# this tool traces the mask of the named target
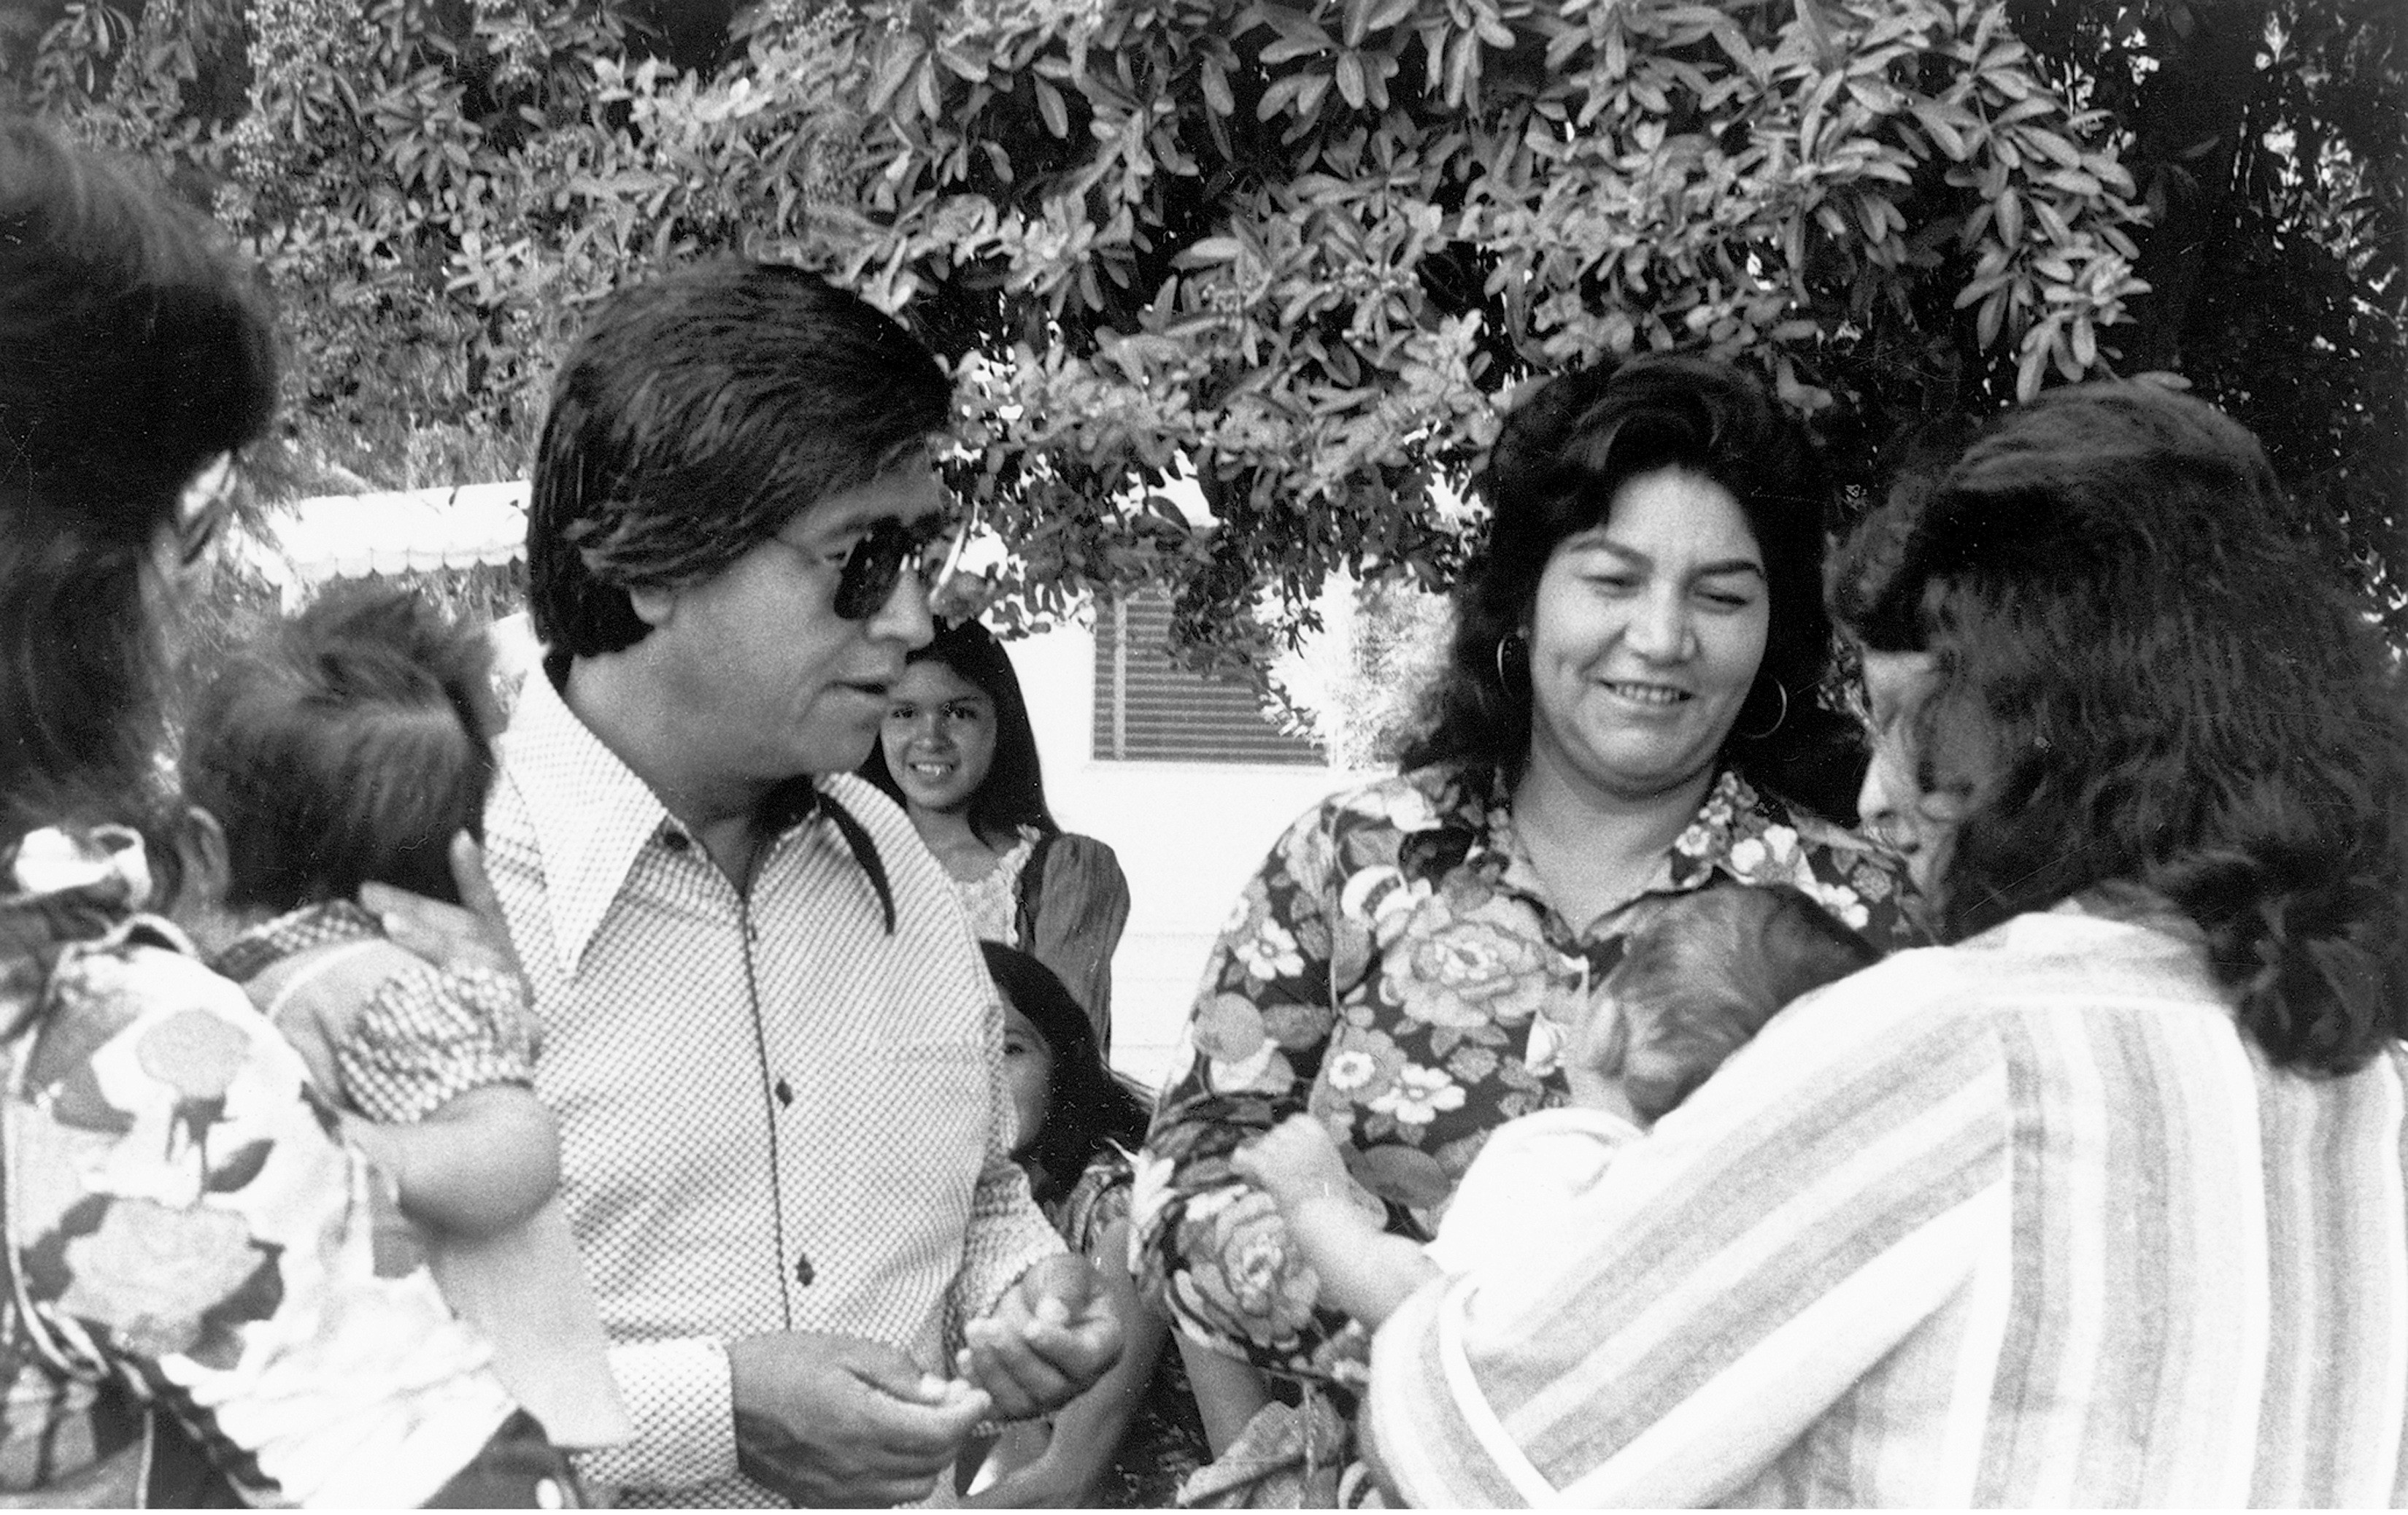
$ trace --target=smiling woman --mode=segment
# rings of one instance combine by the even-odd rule
[[[1153,1129],[1137,1225],[1150,1282],[1192,1335],[1258,1365],[1320,1384],[1360,1381],[1360,1340],[1317,1297],[1316,1275],[1293,1254],[1276,1212],[1231,1167],[1233,1152],[1294,1112],[1311,1111],[1340,1144],[1363,1205],[1383,1208],[1393,1231],[1426,1240],[1459,1179],[1497,1125],[1567,1100],[1564,1050],[1593,1014],[1641,904],[1716,881],[1799,887],[1842,924],[1885,947],[1912,938],[1890,862],[1759,782],[1813,725],[1829,631],[1820,600],[1823,477],[1802,433],[1745,374],[1701,359],[1656,357],[1553,379],[1510,414],[1477,487],[1495,515],[1486,553],[1457,593],[1457,636],[1424,729],[1398,777],[1330,800],[1292,825],[1244,893],[1214,954]]]
[[[1494,1259],[1410,1300],[1378,1334],[1364,1425],[1393,1506],[2396,1507],[2408,1493],[2400,1365],[2408,1358],[2408,731],[2400,669],[2282,492],[2256,437],[2203,403],[2139,382],[2064,388],[2009,416],[1936,478],[1905,486],[1859,532],[1835,579],[1834,603],[1864,650],[1877,750],[1862,809],[1909,850],[1947,946],[1901,954],[1794,1004],[1660,1125],[1614,1149],[1603,1180],[1560,1210],[1544,1254]]]

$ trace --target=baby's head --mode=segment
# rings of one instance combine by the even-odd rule
[[[274,912],[351,895],[372,879],[456,903],[448,846],[460,831],[481,836],[481,814],[496,766],[491,740],[499,725],[490,678],[490,651],[481,635],[454,623],[412,593],[372,581],[328,590],[298,615],[275,623],[233,654],[197,697],[183,741],[182,778],[187,799],[214,817],[225,838],[224,909]]]
[[[1604,989],[1616,1012],[1616,1034],[1603,1056],[1611,1064],[1616,1051],[1625,1096],[1651,1122],[1681,1102],[1789,1001],[1874,963],[1874,949],[1792,887],[1753,887],[1722,880],[1698,890],[1655,898],[1641,907],[1646,917],[1627,936],[1624,954]]]

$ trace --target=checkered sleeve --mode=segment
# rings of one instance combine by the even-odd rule
[[[612,1373],[637,1428],[633,1440],[578,1457],[580,1476],[594,1487],[670,1492],[735,1477],[738,1468],[733,1420],[731,1370],[724,1342],[699,1337],[615,1345],[609,1353]]]
[[[983,1165],[976,1185],[962,1265],[953,1281],[945,1313],[948,1355],[962,1344],[962,1325],[991,1312],[1023,1274],[1039,1261],[1067,1251],[1060,1236],[1032,1198],[1024,1170],[1010,1158],[1014,1105],[1004,1073],[1002,1013],[997,1000],[987,1017],[986,1037],[990,1089],[990,1115]]]
[[[477,969],[440,971],[422,964],[386,978],[334,1050],[346,1095],[371,1121],[415,1123],[461,1093],[493,1084],[533,1085],[532,1041],[523,986],[515,978]]]

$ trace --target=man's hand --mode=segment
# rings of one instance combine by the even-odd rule
[[[729,1344],[736,1437],[741,1471],[800,1506],[892,1506],[924,1499],[951,1468],[972,1428],[994,1412],[988,1395],[966,1384],[926,1374],[892,1347],[849,1336],[787,1332],[741,1338]]]
[[[963,1376],[992,1398],[996,1415],[1018,1420],[1054,1409],[1093,1384],[1118,1358],[1123,1347],[1123,1329],[1107,1295],[1096,1287],[1085,1259],[1068,1253],[1041,1261],[1025,1272],[991,1314],[968,1324],[959,1366]]]
[[[480,968],[510,978],[523,977],[503,909],[483,867],[480,848],[465,831],[452,839],[450,850],[451,869],[465,905],[456,906],[373,881],[363,884],[359,898],[362,907],[379,918],[389,938],[441,969]]]
[[[1229,1158],[1232,1169],[1268,1193],[1285,1215],[1291,1216],[1308,1201],[1323,1198],[1346,1199],[1354,1187],[1337,1146],[1321,1122],[1308,1114],[1296,1114],[1238,1149]]]

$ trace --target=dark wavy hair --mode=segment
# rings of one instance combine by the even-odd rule
[[[502,725],[492,688],[490,643],[479,631],[452,622],[417,594],[391,585],[366,583],[336,587],[236,650],[197,696],[187,725],[182,765],[186,796],[214,813],[225,832],[231,866],[227,906],[281,910],[353,895],[371,879],[457,903],[448,845],[464,829],[481,839],[481,817],[496,767],[491,740]]]
[[[2348,1072],[2408,1029],[2408,688],[2337,566],[2283,493],[2257,438],[2207,404],[2143,382],[2062,388],[2013,413],[1938,478],[1899,493],[1852,537],[1833,579],[1834,612],[1868,650],[1932,653],[1938,679],[1914,730],[1931,786],[1938,742],[1976,751],[1974,808],[1959,828],[1939,886],[1942,928],[1954,939],[2101,885],[2139,886],[2169,901],[2202,931],[2214,972],[2238,998],[2242,1023],[2276,1064],[2314,1071]]]
[[[0,847],[40,824],[125,822],[160,836],[166,794],[155,766],[164,652],[143,581],[190,479],[212,457],[240,449],[265,430],[276,396],[277,364],[269,318],[258,292],[208,222],[117,164],[72,145],[50,127],[22,117],[0,116]]]
[[[1028,1021],[1046,1043],[1053,1063],[1043,1126],[1015,1155],[1030,1170],[1032,1193],[1041,1203],[1066,1194],[1109,1142],[1133,1151],[1143,1143],[1151,1118],[1152,1096],[1108,1068],[1089,1018],[1056,975],[1032,955],[999,942],[980,942],[991,976],[1007,1001]]]
[[[630,588],[676,587],[712,578],[821,498],[869,482],[912,447],[945,430],[952,417],[952,383],[931,352],[894,320],[815,275],[792,267],[726,258],[691,265],[615,292],[595,308],[555,381],[535,463],[528,523],[529,604],[534,629],[556,658],[597,656],[632,647],[649,632],[628,597]]]
[[[938,663],[986,694],[994,705],[996,722],[996,749],[989,771],[971,799],[968,817],[975,832],[992,843],[1008,840],[1025,824],[1048,836],[1060,832],[1045,798],[1039,750],[1024,693],[1006,649],[975,619],[941,625],[930,643],[908,653],[908,664]],[[884,758],[882,742],[874,743],[858,773],[903,806],[905,798]]]
[[[1533,707],[1526,657],[1499,659],[1498,647],[1525,626],[1546,565],[1560,542],[1608,519],[1616,492],[1634,479],[1670,466],[1693,472],[1721,486],[1736,499],[1766,565],[1770,622],[1763,662],[1724,749],[1730,761],[1778,789],[1783,772],[1813,762],[1841,722],[1818,703],[1831,642],[1821,590],[1828,493],[1824,469],[1802,426],[1780,409],[1757,380],[1729,364],[1694,356],[1657,354],[1557,376],[1513,407],[1472,487],[1493,512],[1488,540],[1455,593],[1456,624],[1446,666],[1425,704],[1423,735],[1402,755],[1406,769],[1446,761],[1480,763],[1518,778],[1531,739]]]

